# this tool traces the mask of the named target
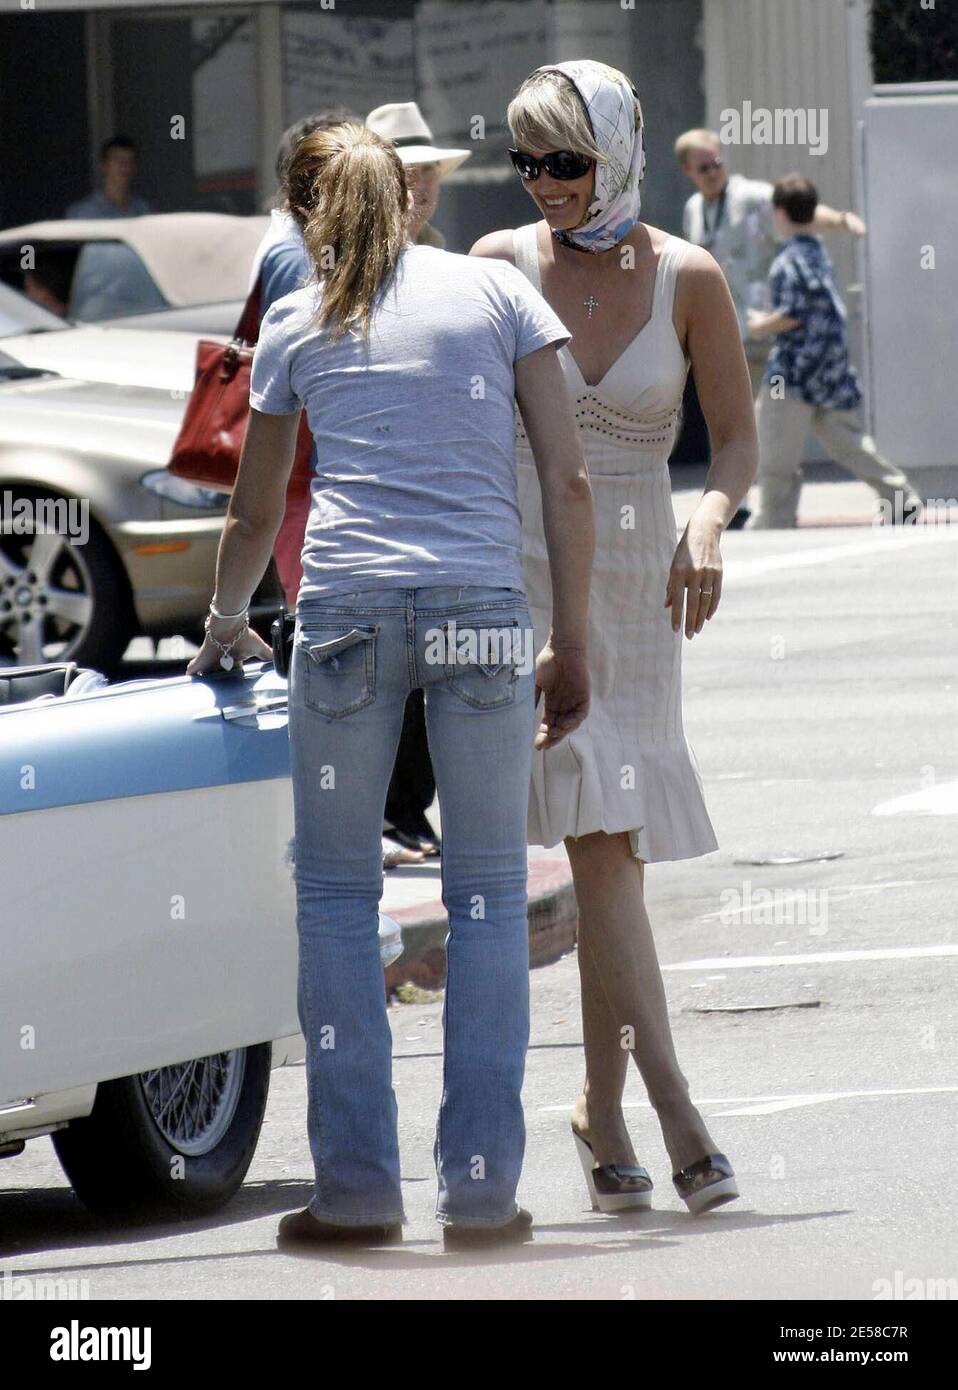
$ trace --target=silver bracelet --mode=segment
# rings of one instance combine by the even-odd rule
[[[249,622],[244,622],[242,626],[229,642],[223,643],[209,630],[209,615],[204,625],[207,635],[220,652],[219,666],[228,672],[235,664],[235,659],[232,655],[232,648],[249,629]]]
[[[248,616],[249,608],[249,603],[239,612],[235,614],[225,614],[220,612],[216,607],[212,599],[209,606],[210,612],[215,618],[223,620],[234,620]]]

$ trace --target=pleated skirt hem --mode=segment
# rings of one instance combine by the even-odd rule
[[[552,848],[568,836],[579,837],[599,831],[610,834],[628,831],[634,857],[653,863],[699,857],[720,848],[705,803],[700,773],[692,748],[684,738],[633,747],[599,747],[580,729],[549,750],[534,752],[528,816],[528,843]]]

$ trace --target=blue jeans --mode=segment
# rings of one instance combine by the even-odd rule
[[[391,1076],[392,1048],[378,938],[378,907],[382,891],[381,822],[408,693],[419,687],[425,692],[427,734],[442,811],[442,898],[449,917],[442,1096],[434,1148],[438,1185],[437,1217],[442,1224],[497,1226],[513,1218],[526,1137],[520,1096],[528,1038],[527,814],[534,722],[534,655],[526,597],[519,589],[454,586],[380,589],[306,598],[299,603],[290,676],[289,724],[295,821],[300,1020],[307,1045],[308,1133],[315,1170],[314,1217],[341,1225],[403,1222],[396,1105]]]

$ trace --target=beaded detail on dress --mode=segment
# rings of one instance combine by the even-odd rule
[[[591,389],[574,397],[575,416],[579,429],[603,435],[609,442],[618,443],[630,449],[659,449],[666,445],[670,450],[674,441],[681,407],[676,406],[656,415],[640,417],[632,412],[616,407]],[[516,414],[516,441],[529,444],[518,408]]]

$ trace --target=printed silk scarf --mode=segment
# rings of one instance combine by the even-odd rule
[[[617,245],[640,219],[640,183],[646,166],[642,126],[634,88],[624,75],[604,64],[591,60],[574,60],[567,62],[545,65],[540,70],[558,70],[573,82],[586,108],[596,142],[606,158],[596,162],[594,196],[583,222],[573,230],[552,230],[552,235],[565,245],[593,253],[607,250]]]

